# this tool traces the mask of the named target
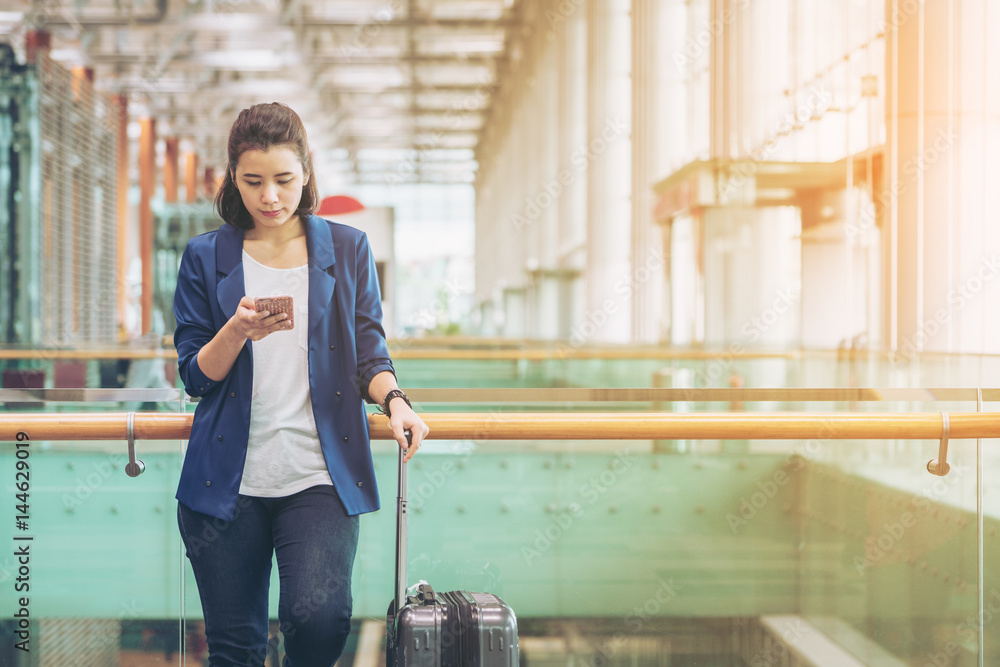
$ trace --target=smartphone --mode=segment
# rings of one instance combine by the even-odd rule
[[[254,298],[254,307],[257,312],[266,311],[273,315],[283,312],[288,314],[287,320],[294,329],[294,322],[293,298],[290,296],[275,296],[271,297],[260,297]]]

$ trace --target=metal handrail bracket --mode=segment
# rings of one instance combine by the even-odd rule
[[[136,477],[143,473],[145,469],[144,463],[140,460],[136,460],[135,447],[135,431],[134,426],[135,412],[129,412],[127,416],[127,438],[129,461],[125,468],[126,474],[131,477]]]
[[[947,458],[950,430],[950,422],[949,413],[942,411],[942,433],[939,446],[938,457],[928,462],[927,469],[929,473],[939,476],[946,476],[950,470],[950,466],[947,462]]]

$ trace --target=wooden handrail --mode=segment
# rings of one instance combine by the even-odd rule
[[[422,415],[434,439],[511,440],[576,440],[599,439],[629,440],[706,439],[742,440],[749,439],[941,439],[943,428],[940,413],[652,413],[426,413]],[[11,413],[0,413],[0,441],[14,441],[19,432],[25,432],[31,440],[126,440],[128,413]],[[136,413],[134,419],[135,438],[139,440],[181,440],[189,436],[193,415],[182,413]],[[950,439],[1000,438],[1000,413],[950,413]],[[373,439],[390,439],[388,423],[384,415],[370,414],[369,422]]]
[[[152,349],[136,348],[102,349],[0,349],[0,361],[32,360],[49,361],[62,360],[88,361],[95,360],[135,360],[152,359],[177,360],[176,349]]]
[[[792,359],[802,356],[796,352],[759,352],[727,353],[720,351],[658,349],[652,348],[593,349],[583,348],[579,349],[554,347],[523,349],[514,348],[492,349],[447,349],[404,346],[390,347],[393,360],[483,361],[535,361],[569,359],[594,359],[617,360],[630,359],[688,360],[692,361],[718,359],[722,353],[734,358],[757,359]],[[152,359],[177,360],[177,351],[172,348],[145,349],[141,348],[49,349],[0,349],[0,360],[16,361],[35,360],[96,360],[123,359],[133,360]]]
[[[516,411],[510,404],[531,405],[533,411],[560,411],[560,407],[545,404],[615,403],[619,402],[667,404],[671,403],[754,402],[788,402],[799,404],[806,402],[956,403],[961,402],[975,403],[981,397],[984,402],[1000,402],[1000,387],[972,388],[964,387],[849,387],[739,388],[705,387],[696,388],[540,387],[407,387],[407,394],[419,410],[427,409],[430,404],[487,404],[491,406],[503,404],[508,411]],[[178,402],[183,394],[183,389],[170,387],[150,389],[128,388],[60,388],[0,389],[0,401],[13,411],[19,403],[57,402],[114,404],[124,401],[153,401]]]
[[[660,360],[709,361],[719,359],[784,359],[793,360],[816,359],[841,359],[854,356],[859,360],[871,359],[880,360],[893,359],[893,354],[882,351],[863,351],[808,349],[734,351],[723,349],[644,347],[574,347],[554,344],[525,347],[508,346],[480,347],[432,347],[420,339],[410,341],[389,340],[389,349],[393,360],[488,361],[539,361],[572,359],[635,360]],[[159,348],[144,348],[134,347],[79,349],[25,349],[0,347],[0,361],[37,360],[75,360],[150,359],[177,360],[176,350],[169,346]],[[921,352],[921,359],[963,357],[992,358],[1000,355],[992,354],[958,354]]]

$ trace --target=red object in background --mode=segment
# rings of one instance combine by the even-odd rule
[[[25,36],[25,42],[26,62],[33,65],[37,59],[37,54],[43,52],[47,54],[51,51],[51,34],[44,30],[29,30]]]
[[[363,210],[364,206],[357,200],[349,196],[341,195],[337,195],[324,198],[321,202],[318,211],[315,213],[320,216],[328,216],[344,214]]]
[[[2,374],[2,387],[6,389],[44,389],[45,383],[45,371],[38,369],[3,369]],[[22,401],[20,402],[12,402],[4,404],[6,410],[16,410],[42,407],[45,403],[32,401]]]
[[[84,361],[56,361],[53,363],[54,377],[53,387],[57,388],[83,388],[87,387],[87,363]]]

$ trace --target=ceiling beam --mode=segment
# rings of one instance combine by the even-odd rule
[[[463,56],[459,54],[436,55],[438,54],[402,53],[397,56],[373,55],[366,55],[363,50],[346,55],[342,54],[316,53],[308,55],[310,60],[319,64],[370,65],[394,65],[399,66],[407,64],[467,65],[484,67],[493,65],[498,56]]]
[[[366,87],[354,85],[336,85],[336,92],[346,94],[379,94],[406,93],[411,92],[418,93],[470,93],[488,90],[498,87],[499,83],[477,84],[427,84],[405,85],[393,85],[378,87],[378,83],[373,83],[371,87]],[[332,86],[335,84],[327,84]]]
[[[303,21],[301,27],[305,29],[328,28],[365,28],[370,27],[373,31],[387,29],[439,28],[450,29],[471,29],[475,30],[494,29],[505,29],[517,27],[517,23],[509,18],[485,19],[454,19],[438,18],[427,16],[416,16],[412,18],[402,18],[385,21],[375,16],[362,20],[353,20],[335,19],[313,14],[309,14],[295,19]]]
[[[442,55],[415,54],[396,57],[390,56],[369,56],[362,53],[348,56],[335,54],[315,53],[301,56],[315,65],[361,65],[402,66],[408,64],[452,65],[486,67],[494,65],[496,57]],[[203,60],[219,58],[212,62],[213,69],[224,71],[256,71],[256,69],[240,62],[238,57],[234,57],[231,51],[193,51],[188,53],[173,55],[173,63],[203,65]],[[154,56],[145,51],[113,52],[100,52],[90,51],[85,55],[92,64],[138,64],[150,61]],[[277,58],[275,64],[259,71],[281,70],[289,65]],[[227,60],[233,61],[227,64]]]
[[[20,0],[53,4],[62,12],[49,12],[53,22],[74,28],[53,34],[67,64],[94,65],[100,90],[137,94],[147,99],[151,111],[173,127],[176,133],[200,140],[206,156],[224,157],[225,139],[236,111],[265,96],[286,101],[299,111],[324,150],[347,150],[348,162],[357,164],[357,152],[372,149],[411,151],[418,171],[426,154],[440,149],[469,151],[467,155],[430,162],[443,165],[426,171],[459,170],[448,182],[468,182],[473,177],[465,167],[469,156],[475,154],[508,56],[505,51],[523,27],[522,1],[473,8],[487,18],[431,17],[426,0],[395,0],[396,14],[384,11],[386,0],[357,2],[358,13],[329,16],[317,15],[324,7],[320,0],[66,0]],[[430,182],[431,174],[398,173],[406,182]],[[397,169],[407,161],[389,160],[387,170]],[[274,37],[281,37],[273,53],[267,49]],[[456,49],[443,49],[444,40],[457,43]],[[142,23],[150,20],[159,20],[155,28]],[[437,83],[419,81],[428,76]],[[477,30],[484,41],[475,40]]]
[[[341,104],[336,107],[336,112],[342,120],[359,116],[365,118],[430,117],[453,115],[457,117],[470,115],[481,116],[485,115],[485,108],[467,109],[457,109],[415,105],[411,108],[388,105],[379,105],[376,101],[369,105],[347,105]]]

